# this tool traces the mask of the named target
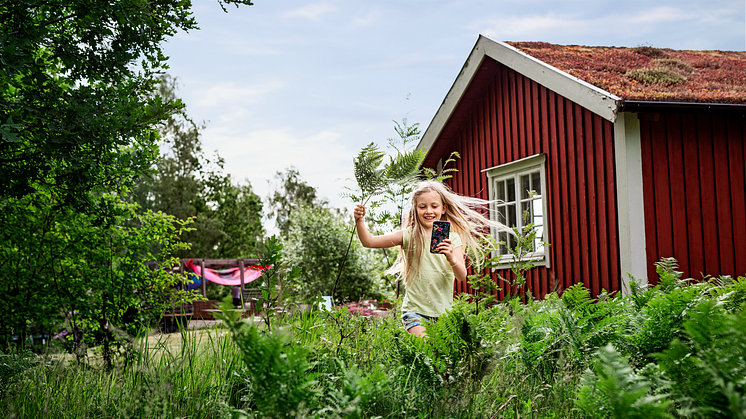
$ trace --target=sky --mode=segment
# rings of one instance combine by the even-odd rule
[[[216,0],[194,0],[193,12],[201,30],[178,33],[163,46],[169,58],[169,74],[178,80],[177,96],[182,98],[192,119],[206,123],[201,138],[208,158],[216,152],[225,159],[225,170],[237,181],[250,181],[254,192],[266,200],[276,173],[295,166],[303,179],[336,208],[352,208],[354,203],[340,196],[346,186],[353,187],[353,158],[371,141],[385,149],[389,138],[397,137],[393,122],[418,123],[424,132],[458,75],[480,34],[499,41],[540,41],[565,45],[637,47],[643,45],[671,49],[744,51],[746,47],[746,0],[616,0],[466,0],[462,1],[404,0],[359,1],[355,0],[302,1],[292,0],[254,0],[254,6],[228,7],[226,14]],[[269,219],[264,223],[271,235],[274,223]]]

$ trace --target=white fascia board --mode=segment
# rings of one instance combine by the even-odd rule
[[[460,73],[424,134],[418,146],[425,151],[429,150],[463,95],[483,59],[487,56],[515,71],[608,120],[614,123],[621,103],[620,98],[535,58],[503,42],[495,41],[481,35],[463,67]]]

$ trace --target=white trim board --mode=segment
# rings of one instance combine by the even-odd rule
[[[614,126],[614,137],[616,176],[620,266],[621,270],[622,293],[626,296],[630,291],[630,275],[643,284],[647,283],[647,269],[643,185],[640,127],[639,119],[635,113],[620,112]]]

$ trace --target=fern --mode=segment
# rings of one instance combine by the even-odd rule
[[[742,328],[746,321],[746,314],[742,311],[732,315],[716,300],[706,300],[690,311],[688,318],[684,323],[685,336],[672,342],[669,348],[656,356],[662,370],[671,381],[671,398],[676,401],[681,415],[702,418],[746,418],[746,362],[746,331]]]
[[[674,289],[680,287],[682,284],[681,278],[682,272],[678,271],[678,264],[675,258],[663,258],[658,262],[656,264],[656,271],[659,277],[657,287],[664,292],[670,292]]]
[[[716,278],[711,281],[715,286],[712,291],[713,295],[721,299],[724,303],[727,310],[733,312],[746,308],[746,277],[741,276],[734,280],[729,276]]]
[[[636,375],[628,363],[627,359],[618,353],[610,344],[598,350],[598,360],[593,366],[593,371],[587,371],[581,380],[581,386],[578,391],[576,405],[582,413],[591,418],[647,419],[664,418],[671,418],[668,409],[669,402],[665,400],[663,395],[650,395],[651,385],[644,377]]]
[[[239,376],[245,380],[250,390],[248,397],[256,411],[256,417],[289,418],[294,417],[304,409],[312,409],[318,394],[314,387],[316,375],[311,372],[312,364],[309,360],[310,351],[302,345],[292,342],[291,336],[281,330],[261,331],[254,325],[239,320],[226,306],[218,317],[225,322],[230,330],[234,341],[240,350],[245,368]]]

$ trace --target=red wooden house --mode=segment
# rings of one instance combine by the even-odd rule
[[[454,166],[459,170],[448,182],[452,189],[461,194],[499,201],[492,208],[505,224],[522,226],[522,212],[527,211],[550,247],[537,246],[533,255],[538,266],[529,272],[528,288],[538,297],[583,282],[594,296],[606,291],[627,291],[629,275],[656,284],[655,263],[663,257],[676,257],[685,277],[746,275],[746,69],[746,52],[677,51],[647,47],[629,48],[564,46],[541,43],[503,43],[480,37],[419,144],[428,152],[423,166],[438,168],[453,150],[461,153]],[[456,283],[456,292],[470,292],[466,283]],[[508,276],[508,270],[497,269],[492,275]]]

